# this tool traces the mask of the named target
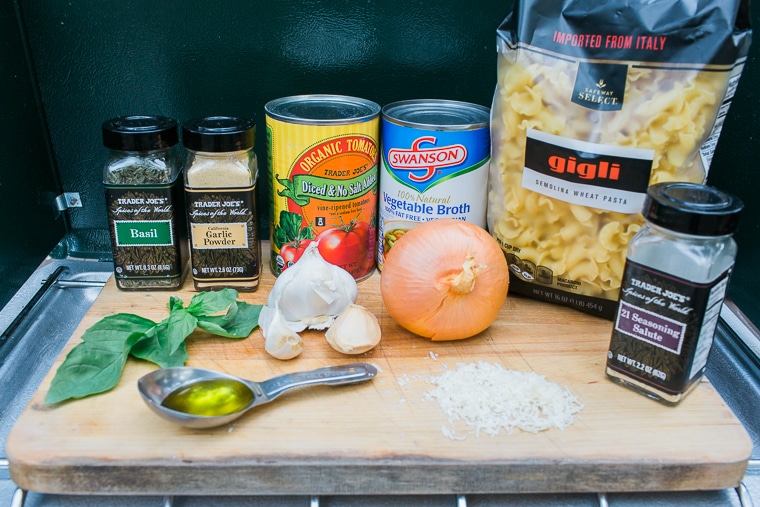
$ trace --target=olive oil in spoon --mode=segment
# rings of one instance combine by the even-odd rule
[[[234,379],[222,378],[201,380],[171,392],[162,402],[161,405],[172,410],[200,416],[219,416],[228,415],[239,411],[248,406],[254,400],[254,393],[247,385]]]
[[[254,407],[271,402],[282,394],[295,388],[324,384],[337,386],[365,382],[375,377],[377,369],[368,363],[350,363],[285,374],[260,382],[256,382],[212,370],[185,366],[162,368],[145,375],[138,380],[138,389],[144,401],[158,415],[174,423],[191,428],[210,428],[230,423]]]

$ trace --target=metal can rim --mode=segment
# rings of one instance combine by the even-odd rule
[[[360,123],[373,120],[379,116],[381,109],[379,105],[367,99],[349,96],[328,94],[309,94],[283,97],[269,101],[265,105],[265,113],[270,117],[277,120],[295,124],[324,126],[325,125],[344,125]],[[316,114],[309,116],[302,113],[296,115],[296,108],[310,105],[318,106],[324,111],[333,106],[341,106],[345,108],[352,108],[346,111],[355,113],[338,117],[320,117]]]
[[[488,127],[490,123],[490,108],[481,105],[454,100],[436,99],[411,99],[389,103],[382,108],[382,115],[385,120],[398,125],[429,130],[452,131],[474,130]],[[424,114],[437,114],[441,119],[445,113],[450,119],[462,121],[452,121],[448,123],[416,120],[413,117],[420,117]]]

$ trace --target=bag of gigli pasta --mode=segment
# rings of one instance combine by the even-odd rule
[[[628,243],[644,221],[640,213],[648,185],[664,181],[704,182],[721,126],[742,71],[751,40],[748,0],[707,0],[699,3],[676,0],[609,0],[603,4],[577,0],[516,0],[513,11],[498,29],[498,79],[491,116],[492,156],[489,178],[488,228],[505,251],[511,270],[511,291],[569,306],[611,319],[616,307]]]

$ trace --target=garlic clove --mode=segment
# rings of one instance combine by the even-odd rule
[[[379,343],[381,338],[381,329],[377,317],[365,307],[355,304],[351,304],[337,317],[326,333],[326,338],[329,344],[336,350],[345,354],[359,354],[369,351]]]
[[[292,321],[287,320],[279,309],[279,306],[275,305],[271,306],[268,304],[262,307],[259,317],[259,326],[264,330],[270,325],[276,314],[278,319],[280,320],[280,324],[285,325],[291,329],[294,332],[298,333],[306,329],[307,325],[300,320]],[[266,331],[264,331],[264,332],[266,338]]]
[[[258,320],[258,325],[262,331],[265,338],[267,336],[268,330],[271,324],[274,319],[276,311],[275,308],[271,307],[267,305],[263,305],[261,309]]]
[[[268,309],[266,327],[262,327],[262,331],[265,337],[265,350],[275,358],[284,360],[291,359],[299,355],[303,350],[303,341],[301,337],[289,327],[282,317],[281,313],[276,309]],[[262,315],[265,311],[263,307]]]

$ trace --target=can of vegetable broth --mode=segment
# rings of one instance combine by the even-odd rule
[[[272,205],[270,220],[271,247],[270,268],[276,276],[296,262],[310,243],[317,242],[320,254],[329,262],[345,269],[358,280],[366,278],[374,272],[377,237],[377,208],[380,105],[368,100],[338,95],[304,95],[275,99],[265,105]]]
[[[383,107],[381,124],[382,154],[380,165],[380,196],[378,229],[379,233],[377,261],[378,268],[382,269],[383,259],[398,238],[417,224],[439,218],[448,218],[464,220],[486,228],[487,184],[490,156],[489,108],[462,102],[431,99],[421,99],[391,103]]]

